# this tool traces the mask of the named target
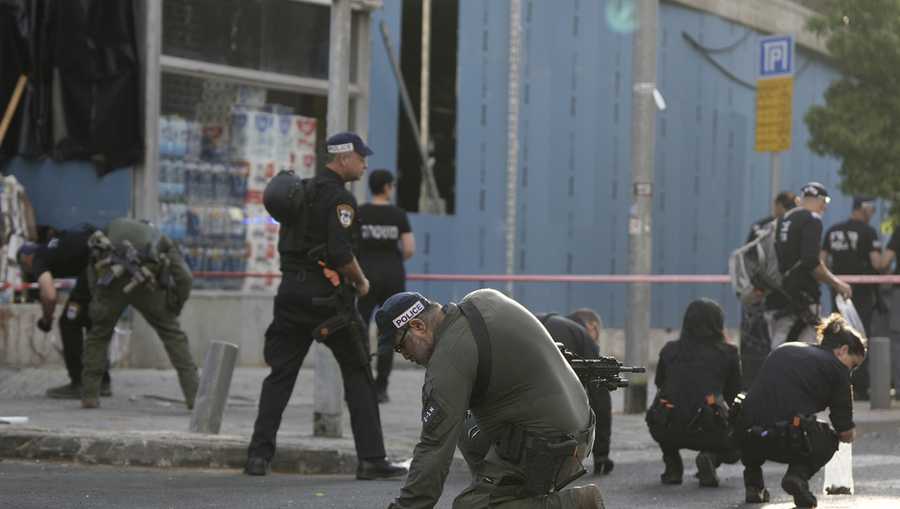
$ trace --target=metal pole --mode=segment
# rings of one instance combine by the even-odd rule
[[[521,0],[510,0],[509,53],[508,76],[508,107],[507,130],[507,177],[505,241],[506,241],[506,272],[509,276],[515,273],[517,230],[518,153],[519,123],[519,99],[521,48]],[[511,281],[506,284],[507,295],[513,297],[514,285]]]
[[[400,67],[397,55],[394,50],[386,23],[382,20],[380,24],[380,29],[382,37],[392,70],[398,85],[402,105],[411,129],[416,140],[422,163],[422,178],[425,183],[425,199],[420,200],[420,211],[438,214],[443,214],[445,209],[443,201],[439,196],[433,174],[430,159],[427,153],[426,147],[421,144],[422,138],[412,104]]]
[[[872,410],[881,409],[891,409],[890,395],[891,375],[891,349],[890,339],[886,337],[876,337],[870,339],[868,347],[868,360],[870,375],[870,405]]]
[[[629,220],[629,264],[631,274],[650,274],[652,270],[652,204],[655,137],[655,103],[653,95],[656,85],[656,61],[658,0],[639,0],[638,5],[637,29],[634,35],[632,57],[633,77],[632,133],[631,146],[632,168],[632,205]],[[651,293],[649,283],[636,283],[629,286],[629,307],[626,322],[626,364],[644,367],[649,359],[650,303]],[[640,413],[646,410],[647,390],[647,376],[643,374],[630,378],[631,382],[625,393],[625,413]]]
[[[770,170],[771,192],[771,199],[774,199],[780,191],[781,161],[779,152],[771,152],[770,157]]]
[[[233,344],[219,341],[213,341],[208,351],[204,362],[203,369],[189,428],[191,432],[217,434],[220,430],[223,416],[229,394],[231,381],[237,358],[239,347]]]
[[[331,8],[329,59],[329,81],[327,123],[328,136],[348,129],[349,96],[348,91],[350,66],[351,0],[333,0]],[[343,435],[341,423],[343,386],[336,360],[322,344],[315,342],[313,347],[315,352],[314,419],[314,436],[339,437]]]
[[[431,31],[431,0],[422,0],[422,23],[421,46],[420,101],[420,144],[428,151],[429,138],[430,132],[429,114],[430,104],[430,53]]]
[[[161,2],[142,2],[144,19],[143,48],[143,66],[142,73],[144,92],[143,100],[144,126],[144,155],[142,163],[133,169],[132,197],[132,213],[134,217],[158,223],[159,208],[159,119],[161,104],[161,74],[160,57],[161,53],[162,9]]]

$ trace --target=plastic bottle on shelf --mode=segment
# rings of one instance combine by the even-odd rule
[[[170,181],[172,162],[170,159],[161,159],[159,163],[159,180],[158,189],[160,201],[165,202],[169,201]]]
[[[186,160],[174,160],[170,175],[170,199],[176,202],[183,203],[185,199],[186,185],[186,180],[185,170]]]
[[[213,164],[214,199],[214,203],[220,206],[224,206],[228,205],[231,193],[230,176],[229,167],[221,163]]]
[[[171,124],[169,115],[161,115],[159,121],[159,154],[163,158],[171,156],[172,142]]]

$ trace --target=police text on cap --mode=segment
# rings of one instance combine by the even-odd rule
[[[411,320],[420,314],[425,308],[424,304],[420,301],[416,301],[412,306],[392,320],[393,325],[398,329],[399,329],[405,325]]]
[[[345,153],[354,151],[354,145],[351,143],[343,143],[345,144],[331,145],[327,145],[327,151],[332,154]]]

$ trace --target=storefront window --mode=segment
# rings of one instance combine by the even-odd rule
[[[328,6],[306,3],[294,0],[165,0],[163,6],[163,54],[200,61],[296,76],[328,79],[328,55],[330,24],[330,10]]]
[[[165,233],[182,244],[189,265],[194,272],[278,273],[277,240],[278,227],[264,210],[261,199],[266,182],[279,170],[292,170],[302,177],[313,176],[316,165],[318,140],[323,139],[327,101],[324,96],[308,95],[237,84],[221,79],[193,77],[163,73],[161,95],[159,188],[161,207],[161,226]],[[195,278],[195,288],[258,291],[274,290],[277,282],[274,278]]]

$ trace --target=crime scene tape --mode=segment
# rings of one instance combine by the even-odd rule
[[[637,275],[589,275],[555,274],[542,275],[536,274],[515,274],[407,274],[407,281],[484,282],[560,283],[596,283],[619,284],[644,283],[657,284],[730,284],[729,275],[679,275],[659,274]],[[201,278],[281,278],[281,273],[223,272],[207,272],[193,272],[194,277]],[[862,274],[852,276],[838,276],[845,282],[855,284],[900,284],[900,275],[866,276]]]
[[[561,283],[586,283],[619,284],[645,283],[652,284],[730,284],[729,275],[716,275],[712,274],[688,275],[655,274],[643,275],[620,275],[524,274],[512,275],[498,274],[407,274],[407,281],[460,282],[482,282]],[[203,279],[222,278],[226,279],[243,278],[255,278],[272,279],[281,277],[281,273],[225,272],[197,271],[193,273],[193,277]],[[840,276],[843,281],[853,284],[900,284],[900,275],[884,275],[878,276],[866,275]],[[26,283],[15,285],[8,283],[0,283],[0,290],[12,288],[17,291],[40,288],[37,283]],[[55,287],[62,289],[72,288],[76,281],[71,279],[55,280]]]

